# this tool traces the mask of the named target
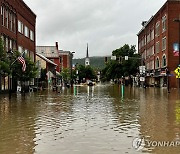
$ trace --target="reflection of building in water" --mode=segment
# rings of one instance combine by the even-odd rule
[[[34,140],[36,136],[35,131],[35,124],[36,114],[34,109],[35,107],[33,101],[31,101],[29,97],[25,104],[23,97],[22,99],[13,97],[12,100],[14,101],[10,103],[9,99],[3,98],[5,99],[0,99],[0,149],[0,153],[23,153],[33,153],[35,152],[34,148],[35,144]]]
[[[150,89],[146,89],[146,93],[142,93],[140,96],[140,102],[139,106],[140,106],[139,116],[140,132],[141,136],[142,136],[151,141],[174,141],[178,139],[179,140],[180,127],[180,123],[177,123],[177,114],[176,109],[177,111],[176,104],[180,105],[179,104],[179,100],[177,103],[176,98],[177,97],[175,92],[173,92],[167,96],[167,91],[165,91],[157,89],[152,88],[154,89],[148,88]],[[153,151],[155,152],[164,153],[164,147],[157,147],[159,148],[154,147]],[[180,149],[178,150],[179,149],[173,147],[173,149],[166,149],[172,151],[166,151],[168,153],[179,153]],[[148,93],[148,95],[145,94]]]

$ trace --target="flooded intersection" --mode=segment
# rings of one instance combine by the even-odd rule
[[[11,101],[9,101],[8,96],[0,96],[0,153],[3,154],[25,153],[30,154],[34,153],[41,154],[60,154],[110,154],[108,153],[114,154],[127,153],[131,154],[138,153],[171,153],[173,154],[180,153],[180,146],[160,146],[156,145],[156,142],[165,141],[173,142],[180,141],[180,99],[176,90],[172,90],[169,95],[165,89],[147,88],[147,89],[132,87],[126,87],[123,92],[121,86],[115,85],[99,85],[92,87],[74,87],[71,89],[66,89],[61,93],[46,91],[26,94],[25,97],[20,94],[14,95]],[[145,139],[145,145],[141,144],[139,146],[139,140],[142,141],[141,139]],[[147,145],[151,142],[151,146]]]

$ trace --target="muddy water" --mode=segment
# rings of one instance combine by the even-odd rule
[[[159,89],[149,88],[145,89],[128,87],[124,88],[116,85],[99,85],[94,87],[75,87],[71,89],[66,89],[59,93],[48,91],[27,94],[23,96],[20,94],[14,95],[10,101],[7,95],[0,95],[0,154],[86,154],[115,154],[127,153],[131,154],[138,153],[180,154],[180,97],[175,89],[169,95],[165,89]]]

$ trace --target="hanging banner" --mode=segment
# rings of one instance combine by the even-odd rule
[[[179,43],[174,43],[173,46],[173,52],[174,56],[179,56]]]

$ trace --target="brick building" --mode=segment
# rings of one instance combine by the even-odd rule
[[[59,50],[59,54],[61,59],[61,71],[63,68],[67,68],[71,70],[72,68],[72,63],[73,53],[69,51],[67,51]]]
[[[5,46],[6,51],[10,50],[17,50],[22,53],[23,52],[25,52],[34,62],[35,60],[35,46],[36,42],[35,39],[36,29],[35,31],[36,23],[36,16],[29,7],[25,4],[23,0],[0,0],[1,17],[0,20],[0,34]],[[7,77],[4,78],[0,77],[0,91],[3,90],[8,90],[8,82]]]
[[[167,87],[168,83],[170,88],[175,87],[177,87],[178,83],[174,73],[174,71],[177,67],[179,63],[178,60],[179,57],[173,53],[174,49],[173,50],[173,45],[177,44],[179,41],[179,31],[180,29],[178,27],[179,23],[174,21],[174,19],[179,19],[180,9],[180,0],[167,0],[164,5],[160,8],[158,12],[147,21],[142,22],[142,28],[137,35],[138,35],[138,51],[141,55],[142,61],[142,65],[145,64],[146,68],[146,73],[145,75],[147,84],[152,85],[163,87]]]

